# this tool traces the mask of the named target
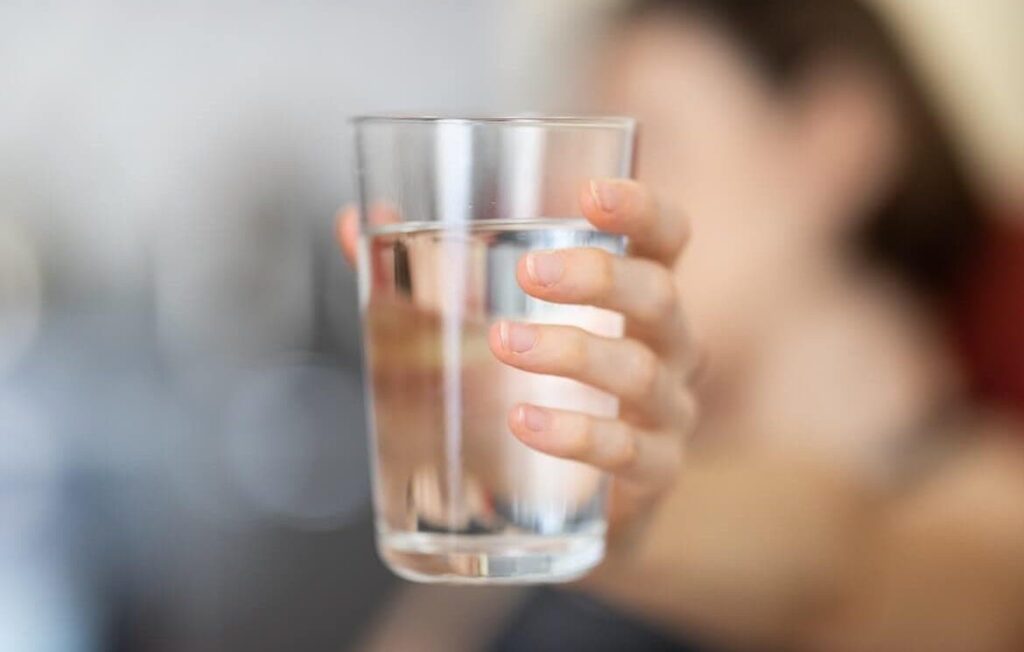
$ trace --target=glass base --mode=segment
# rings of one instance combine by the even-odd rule
[[[437,533],[378,532],[378,551],[385,564],[400,577],[416,582],[462,584],[523,584],[568,582],[580,578],[602,560],[605,546],[603,534],[578,534],[559,536],[515,535],[457,535]]]

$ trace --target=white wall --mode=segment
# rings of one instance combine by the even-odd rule
[[[0,218],[46,223],[52,235],[71,244],[75,273],[103,288],[133,282],[146,261],[153,223],[183,218],[175,210],[225,209],[212,185],[231,181],[223,167],[254,159],[299,158],[311,184],[340,201],[349,194],[348,152],[344,150],[348,115],[363,111],[485,108],[496,92],[497,0],[366,0],[282,2],[255,0],[244,2],[148,2],[59,0],[45,3],[0,2]],[[169,211],[167,202],[180,202],[180,207]]]
[[[1022,0],[873,0],[907,40],[909,50],[940,101],[975,164],[981,180],[1006,201],[1024,205],[1024,11]],[[504,5],[509,14],[506,49],[518,66],[510,71],[518,97],[531,97],[560,109],[573,106],[571,79],[563,62],[575,62],[588,32],[590,17],[616,4],[617,0],[522,0]]]
[[[1019,206],[1024,205],[1024,58],[1024,3],[1019,0],[876,0],[907,38],[918,64],[945,105],[965,144],[971,152],[983,178],[996,193]]]

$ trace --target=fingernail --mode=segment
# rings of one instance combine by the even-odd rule
[[[520,353],[528,351],[534,346],[536,339],[536,328],[527,325],[507,322],[502,322],[499,328],[499,333],[503,348],[513,352]]]
[[[603,212],[614,212],[621,205],[622,199],[622,193],[620,188],[614,182],[593,180],[590,183],[591,193],[595,201]]]
[[[528,274],[533,281],[539,285],[548,286],[552,285],[559,281],[564,272],[564,263],[561,256],[555,253],[539,252],[528,254],[526,262],[527,270]]]
[[[530,431],[538,432],[546,430],[549,422],[549,416],[547,411],[528,405],[519,406],[520,420]]]

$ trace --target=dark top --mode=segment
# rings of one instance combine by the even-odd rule
[[[606,604],[576,593],[545,588],[536,590],[509,619],[489,648],[489,652],[538,652],[561,651],[614,652],[708,652],[707,648],[695,646],[663,634],[645,623],[622,614]]]

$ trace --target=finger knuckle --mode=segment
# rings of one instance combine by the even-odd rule
[[[555,354],[556,358],[555,365],[557,371],[564,373],[577,373],[586,366],[589,353],[589,349],[586,336],[582,331],[574,330],[566,330],[558,345]]]
[[[657,435],[657,451],[651,453],[651,457],[656,456],[657,463],[652,465],[647,478],[649,485],[657,491],[663,491],[676,482],[683,467],[685,448],[679,443],[673,443],[666,433]]]
[[[592,457],[595,446],[595,424],[593,418],[580,414],[578,418],[573,420],[571,441],[570,452],[570,456],[580,460],[588,460]]]
[[[608,470],[617,473],[623,473],[629,471],[635,467],[639,456],[639,440],[632,428],[625,424],[621,424],[616,436],[617,440],[607,462]]]
[[[638,344],[634,353],[630,356],[632,360],[629,381],[631,392],[635,397],[649,397],[657,388],[660,375],[660,360],[651,350],[644,346]]]
[[[658,272],[653,277],[650,287],[651,297],[649,307],[649,314],[645,316],[649,322],[663,324],[671,322],[678,308],[678,297],[676,284],[670,273],[666,270],[659,268]]]
[[[665,225],[662,232],[663,237],[660,241],[659,247],[667,262],[674,262],[689,243],[692,235],[691,224],[683,212],[678,210],[666,210],[662,215],[661,221]]]
[[[586,265],[590,282],[586,299],[601,302],[611,295],[614,290],[615,285],[613,256],[608,252],[598,249],[589,249],[586,253]]]

